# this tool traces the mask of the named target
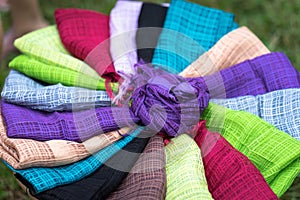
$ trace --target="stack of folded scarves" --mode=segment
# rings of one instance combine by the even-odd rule
[[[45,199],[224,199],[277,199],[286,192],[300,172],[300,75],[283,52],[270,52],[248,27],[238,27],[233,14],[182,0],[172,0],[170,4],[157,4],[129,1],[117,1],[109,16],[94,11],[77,9],[58,9],[55,13],[56,24],[27,34],[16,40],[15,45],[22,53],[10,62],[11,71],[7,78],[1,95],[0,136],[0,158],[13,172],[17,180],[32,198]]]

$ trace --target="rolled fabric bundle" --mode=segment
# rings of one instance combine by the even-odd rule
[[[300,88],[292,88],[290,89],[278,90],[268,93],[262,95],[254,96],[244,96],[235,98],[227,99],[211,99],[210,102],[224,106],[230,109],[237,110],[241,110],[246,111],[258,116],[262,119],[268,122],[273,125],[280,130],[287,133],[295,139],[300,140],[300,122],[299,124],[300,116]]]
[[[74,57],[67,51],[62,43],[56,26],[52,25],[35,31],[30,32],[26,34],[15,40],[14,44],[18,50],[19,50],[24,54],[48,65],[59,67],[82,73],[83,74],[90,76],[94,78],[100,78],[96,71],[88,65],[80,60]]]
[[[137,58],[136,45],[135,36],[136,38],[136,31],[138,27],[138,19],[143,2],[131,1],[117,1],[113,9],[111,10],[109,23],[110,29],[110,51],[116,71],[122,76],[124,74],[132,74],[134,70],[133,71],[134,64],[136,64],[138,60]]]
[[[32,167],[51,167],[64,165],[72,163],[78,161],[87,157],[92,154],[97,152],[113,143],[122,138],[122,136],[118,133],[124,134],[128,133],[132,130],[129,128],[124,128],[117,131],[107,133],[96,136],[82,143],[78,143],[65,140],[51,140],[43,142],[27,139],[12,139],[7,137],[6,133],[6,129],[3,123],[2,116],[0,116],[0,157],[4,160],[15,169],[22,169]]]
[[[161,200],[165,199],[166,191],[166,181],[165,158],[165,153],[163,141],[160,136],[153,136],[150,140],[145,149],[127,176],[119,187],[114,192],[109,195],[108,200],[146,199]]]
[[[238,27],[238,26],[234,21],[234,15],[220,10],[206,7],[183,0],[172,0],[165,19],[164,25],[155,50],[152,61],[153,64],[169,72],[177,74],[198,58],[202,54],[209,49],[224,35]]]
[[[110,44],[109,39],[110,35],[109,28],[109,16],[95,11],[71,8],[67,9],[56,9],[54,14],[57,25],[58,31],[62,42],[66,48],[71,54],[87,63],[101,76],[106,79],[114,81],[118,81],[120,77],[116,72],[111,59],[110,52]]]
[[[12,60],[9,64],[9,67],[26,75],[30,77],[44,82],[50,84],[56,84],[60,83],[66,86],[76,86],[96,90],[106,90],[105,84],[105,80],[100,77],[95,77],[89,76],[80,72],[69,70],[71,69],[63,68],[51,64],[47,64],[39,61],[32,57],[24,55],[19,55]],[[118,91],[118,84],[112,82],[111,86],[114,91]]]
[[[166,72],[161,69],[155,69],[147,65],[149,64],[146,64],[138,66],[136,74],[132,76],[129,82],[128,88],[136,88],[130,97],[131,104],[130,109],[133,113],[133,115],[140,119],[140,122],[156,132],[163,132],[170,136],[176,136],[188,132],[192,126],[196,125],[202,112],[207,106],[210,96],[204,81],[201,77],[193,79],[185,79],[179,76]],[[123,88],[121,90],[127,91]]]
[[[83,160],[67,165],[57,167],[47,168],[43,167],[23,169],[15,169],[5,162],[4,162],[13,172],[17,173],[20,181],[27,186],[31,190],[33,195],[59,186],[69,184],[80,180],[88,176],[96,171],[100,167],[109,159],[124,147],[143,131],[144,127],[138,127],[129,135],[105,148],[93,155]]]
[[[246,27],[243,26],[232,31],[223,36],[214,46],[202,55],[196,60],[192,63],[179,74],[184,77],[195,77],[209,75],[213,73],[223,69],[242,62],[246,60],[254,59],[254,58],[271,52],[268,49],[253,32]]]
[[[284,53],[278,52],[273,52],[275,53],[266,54],[255,58],[251,60],[248,60],[228,68],[220,71],[208,76],[203,77],[207,86],[209,89],[211,98],[230,98],[247,95],[257,95],[281,89],[294,88],[299,88],[300,84],[300,76],[298,71],[294,68],[292,64],[288,58]]]
[[[201,152],[197,145],[190,136],[183,134],[173,139],[165,148],[166,158],[167,189],[166,199],[173,199],[171,200],[180,199],[213,199],[208,189],[203,165],[201,157]]]
[[[210,103],[208,107],[202,115],[201,119],[206,120],[207,122],[207,128],[212,131],[217,131],[235,148],[246,156],[258,169],[262,174],[274,193],[279,197],[289,188],[295,178],[299,175],[300,169],[300,142],[289,135],[279,130],[275,127],[267,122],[252,114],[244,111],[234,111],[216,104]]]
[[[33,139],[40,141],[44,141],[56,139],[57,140],[65,140],[77,142],[82,142],[94,136],[107,132],[116,131],[120,128],[127,127],[132,127],[136,124],[132,121],[138,122],[139,119],[125,112],[122,108],[112,107],[103,107],[89,110],[69,112],[55,112],[51,113],[28,109],[28,108],[8,103],[2,100],[2,114],[7,130],[7,136],[11,138]]]
[[[76,87],[66,87],[59,83],[55,85],[45,85],[38,82],[12,69],[6,79],[5,84],[1,93],[1,98],[7,102],[25,106],[29,108],[51,112],[58,111],[64,111],[81,110],[90,109],[96,107],[109,106],[111,105],[111,101],[109,97],[105,91],[97,90],[89,90],[84,88]]]
[[[271,189],[258,169],[253,165],[249,159],[237,150],[225,140],[223,136],[216,132],[211,132],[206,129],[205,121],[200,121],[198,125],[198,130],[194,139],[200,148],[209,190],[215,200],[229,199],[233,200],[248,199],[259,199],[263,200],[268,199],[278,199],[277,197]]]
[[[142,6],[140,14],[138,20],[138,28],[136,35],[136,39],[137,53],[139,60],[141,59],[149,64],[152,60],[153,54],[159,38],[165,19],[167,11],[167,7],[160,5],[152,3],[148,3],[144,2]]]
[[[57,187],[43,192],[35,195],[38,199],[51,200],[55,199],[58,200],[88,199],[96,199],[94,200],[104,199],[117,188],[126,177],[126,176],[140,155],[147,144],[150,138],[134,138],[131,142],[126,145],[122,150],[117,153],[105,163],[95,172],[89,176],[76,182],[70,184]]]

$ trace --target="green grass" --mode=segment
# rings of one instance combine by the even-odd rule
[[[294,0],[287,1],[283,0],[264,1],[258,0],[249,0],[245,1],[241,0],[233,0],[229,1],[219,0],[192,0],[195,2],[204,5],[221,9],[232,12],[236,15],[236,21],[242,26],[246,26],[252,30],[264,43],[271,51],[281,51],[287,54],[296,69],[300,70],[300,56],[298,56],[300,49],[300,1]],[[96,10],[108,14],[113,7],[116,0],[75,0],[71,1],[67,0],[49,0],[47,1],[40,1],[42,12],[50,24],[54,23],[53,13],[56,8],[61,8],[72,7]],[[0,164],[0,199],[27,199],[27,196],[19,188],[9,170],[2,164]],[[281,199],[284,200],[293,200],[300,199],[300,178],[298,177],[290,188]],[[11,55],[0,63],[0,92],[2,89],[4,80],[10,70],[7,68],[8,62],[16,55]],[[8,13],[1,13],[5,31],[10,25],[11,18]],[[160,3],[164,1],[160,0],[148,0],[148,2],[153,2]]]

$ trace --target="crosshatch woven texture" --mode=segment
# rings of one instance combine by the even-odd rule
[[[114,193],[111,193],[107,199],[134,199],[151,199],[155,200],[159,199],[163,200],[166,192],[166,182],[165,161],[165,156],[162,138],[158,136],[153,136],[150,140],[143,152],[148,154],[142,154],[128,175]],[[102,166],[91,176],[74,183],[72,185],[60,186],[37,194],[33,197],[29,188],[24,184],[19,181],[24,179],[16,173],[15,175],[19,184],[26,193],[33,199],[37,198],[47,200],[60,199],[64,200],[69,199],[79,199],[77,198],[87,199],[86,193],[81,192],[84,190],[102,190],[97,183],[90,186],[89,182],[92,177],[94,182],[99,180],[101,185],[103,183],[103,179],[101,177],[106,174],[114,173],[115,171],[111,168],[106,166]],[[99,178],[93,178],[99,174]],[[145,171],[145,169],[149,170],[151,171]],[[142,182],[145,184],[140,184]],[[110,180],[112,180],[110,176]]]
[[[294,88],[299,88],[300,84],[300,76],[299,74],[285,54],[280,52],[273,52],[275,53],[266,54],[255,58],[251,60],[248,60],[228,68],[215,73],[213,75],[205,76],[203,77],[206,83],[210,93],[211,98],[230,98],[247,95],[257,95],[281,89]]]
[[[270,53],[267,47],[261,42],[257,36],[246,27],[243,26],[232,31],[223,36],[215,45],[186,68],[178,75],[185,77],[195,77],[207,75],[211,74],[220,70],[242,62],[246,60],[254,59],[255,57]]]
[[[9,63],[9,67],[25,74],[28,76],[47,83],[52,84],[60,83],[67,86],[78,86],[86,88],[105,90],[104,80],[89,66],[83,62],[71,56],[66,50],[62,44],[57,30],[55,26],[51,26],[26,34],[15,41],[16,47],[25,54],[16,57]],[[116,86],[112,85],[113,89],[116,90]]]
[[[7,102],[25,106],[29,108],[51,112],[56,111],[64,111],[81,110],[88,109],[96,107],[109,106],[111,105],[111,101],[109,97],[105,91],[97,90],[89,90],[84,88],[76,87],[66,87],[59,83],[55,85],[48,85],[42,84],[12,69],[9,74],[6,78],[5,84],[1,93],[1,97]]]
[[[82,111],[66,112],[55,112],[51,113],[28,109],[28,108],[7,103],[2,100],[2,114],[7,130],[8,137],[13,138],[33,139],[40,141],[45,141],[54,139],[81,142],[98,135],[104,133],[118,130],[120,128],[131,126],[135,125],[131,116],[122,113],[122,108],[114,107],[104,107]],[[134,119],[134,121],[138,121],[138,119]]]
[[[210,76],[202,77],[208,87],[212,98],[235,97],[245,95],[255,95],[262,94],[276,90],[282,89],[299,87],[299,74],[294,68],[284,53],[270,53],[223,70],[219,73],[214,74]],[[41,113],[5,103],[8,105],[3,107],[4,117],[8,128],[7,132],[10,137],[21,137],[31,139],[43,140],[54,139],[65,139],[74,140],[74,137],[78,137],[78,134],[74,135],[72,126],[65,129],[65,115],[72,115],[69,113],[60,113],[59,116],[64,116],[62,120],[56,124],[51,123],[54,131],[48,132],[48,138],[45,139],[36,137],[43,137],[40,130],[45,130],[45,126],[40,123],[49,120],[50,115],[45,116]],[[157,102],[158,95],[153,95],[150,91],[156,91],[166,95],[166,90],[158,90],[159,87],[149,86],[142,87],[134,93],[132,107],[134,113],[138,113],[138,117],[135,121],[142,119],[142,123],[146,125],[150,123],[148,119],[149,117],[146,109],[148,105],[140,106],[147,102]],[[97,117],[104,110],[109,109],[102,119],[108,119],[100,127],[107,131],[113,131],[120,127],[116,126],[114,119],[110,113],[110,108],[96,108]],[[97,120],[93,121],[91,117],[84,116],[84,119],[91,123],[87,132],[84,127],[78,131],[83,139],[91,137],[93,133],[99,134],[99,126]],[[199,102],[202,102],[201,106],[205,105],[205,93],[200,89]],[[36,124],[40,124],[39,135],[33,128],[25,128],[29,125],[36,126]],[[201,77],[199,78],[185,79],[193,84],[195,80],[199,85]],[[170,128],[166,126],[165,131],[170,132],[173,137],[176,133]],[[139,92],[143,92],[149,100],[145,101],[145,99],[139,97]],[[169,119],[175,122],[177,120],[171,113]],[[43,120],[40,119],[36,123],[37,116],[42,116]],[[11,113],[19,112],[23,111],[17,116]],[[173,122],[169,127],[176,128]],[[218,82],[216,80],[221,76],[222,80]],[[56,119],[58,114],[50,116]],[[62,137],[62,128],[66,132]],[[157,77],[152,80],[158,83]],[[225,91],[220,91],[219,88],[225,88]],[[159,72],[154,70],[148,74]],[[7,112],[8,107],[12,109],[8,109],[14,112]],[[18,123],[24,121],[26,118],[27,123]],[[173,75],[167,74],[168,79]],[[122,122],[127,125],[124,120],[120,118]],[[168,106],[173,109],[173,104]],[[180,86],[175,84],[176,87],[180,88]],[[95,125],[91,122],[97,122]],[[126,119],[130,119],[129,115]],[[31,116],[34,120],[29,118]],[[18,130],[22,127],[21,131]],[[33,123],[29,123],[31,120]]]
[[[136,35],[136,40],[137,52],[139,60],[141,59],[147,63],[151,63],[153,56],[154,50],[157,44],[165,19],[168,8],[162,5],[160,5],[152,3],[148,3],[144,2],[142,8],[141,7],[141,12],[138,19],[138,28]]]
[[[163,140],[160,136],[153,136],[150,140],[148,144],[145,149],[128,175],[117,189],[117,190],[110,194],[107,200],[136,199],[161,200],[165,199],[166,191],[166,181],[165,158],[165,152]]]
[[[17,173],[25,180],[23,183],[32,190],[33,194],[38,193],[54,188],[58,186],[69,184],[75,182],[84,178],[96,171],[105,162],[124,147],[130,142],[138,135],[139,135],[144,128],[142,127],[137,127],[131,134],[116,142],[107,147],[93,155],[85,159],[71,164],[58,167],[46,168],[40,167],[36,168],[20,169],[15,169],[5,162],[4,163],[13,171]]]
[[[110,13],[110,19],[109,23],[110,27],[110,50],[111,56],[113,60],[115,68],[117,72],[121,72],[125,74],[132,74],[134,71],[133,66],[137,63],[138,59],[137,60],[136,43],[135,39],[136,37],[136,30],[138,27],[138,19],[143,2],[127,1],[117,1],[114,7]]]
[[[89,176],[76,182],[49,190],[36,195],[39,199],[50,200],[54,199],[61,200],[86,199],[95,200],[104,199],[118,187],[126,177],[126,176],[135,163],[139,156],[143,151],[149,140],[149,138],[136,137],[121,150],[117,153],[92,174]],[[122,165],[121,170],[117,170],[120,165]]]
[[[147,84],[137,88],[132,94],[131,99],[130,107],[126,108],[126,106],[118,107],[104,107],[82,111],[47,113],[12,104],[2,101],[2,110],[7,129],[8,136],[14,138],[24,138],[42,141],[54,139],[64,139],[79,142],[104,132],[114,131],[120,128],[136,124],[148,126],[153,131],[159,132],[161,131],[171,136],[175,136],[181,133],[185,133],[190,130],[190,127],[198,123],[200,113],[207,107],[209,99],[209,95],[207,90],[205,90],[205,84],[201,77],[198,79],[186,80],[179,76],[165,72],[160,69],[156,69],[146,66],[140,66],[139,71],[143,74],[140,76],[143,80],[136,79],[140,85],[146,78]],[[153,79],[148,80],[143,71],[150,74],[156,74]],[[151,107],[156,106],[155,111]],[[163,111],[159,106],[164,107]]]
[[[32,78],[45,82],[49,84],[56,84],[60,83],[66,86],[76,86],[90,89],[99,90],[106,90],[105,85],[105,80],[101,78],[94,78],[91,76],[86,75],[82,73],[63,68],[53,65],[44,63],[37,60],[35,58],[24,55],[19,55],[12,60],[9,64],[9,67],[26,75]],[[116,91],[117,89],[117,85],[112,83],[112,88]]]
[[[201,152],[197,145],[191,137],[186,134],[182,134],[177,137],[172,139],[170,143],[165,147],[166,157],[166,165],[167,187],[166,199],[174,200],[179,199],[213,199],[208,189],[203,165],[201,157]]]
[[[215,200],[221,200],[226,199],[235,200],[245,199],[243,200],[252,199],[259,199],[263,200],[268,199],[278,199],[277,197],[271,189],[258,169],[253,165],[249,159],[237,150],[225,140],[223,136],[216,132],[211,132],[206,129],[205,121],[200,121],[198,125],[197,135],[194,139],[198,145],[200,147],[203,161],[209,190]]]
[[[182,0],[172,0],[167,13],[162,32],[158,41],[158,44],[154,52],[152,63],[165,70],[176,74],[180,72],[199,57],[202,54],[213,46],[222,36],[239,26],[234,21],[234,15],[217,9],[205,7],[200,5]]]
[[[210,103],[208,107],[204,112],[201,118],[207,121],[207,128],[211,131],[217,131],[235,148],[246,156],[257,167],[264,177],[266,181],[270,186],[274,193],[279,197],[289,188],[300,172],[300,142],[289,135],[277,129],[277,128],[256,116],[250,113],[243,111],[234,111],[216,104]]]
[[[227,99],[211,99],[210,102],[218,104],[234,110],[241,110],[246,111],[258,116],[276,127],[280,130],[287,133],[296,139],[300,141],[300,89],[293,88],[289,89],[277,90],[263,95],[253,96],[244,96],[235,98]]]
[[[13,168],[18,169],[22,169],[32,167],[50,167],[64,165],[72,163],[83,159],[113,143],[122,138],[118,132],[111,132],[104,134],[99,135],[92,138],[82,143],[78,143],[65,140],[51,140],[43,142],[27,139],[14,139],[8,138],[6,134],[6,130],[2,120],[2,116],[0,116],[0,157],[13,167]],[[130,132],[131,128],[124,128],[119,130],[120,133],[126,134]]]
[[[33,58],[38,61],[42,62],[49,65],[53,65],[59,67],[82,73],[86,75],[91,76],[95,78],[100,78],[96,71],[89,66],[85,63],[78,59],[74,57],[66,50],[61,41],[56,25],[52,25],[29,33],[15,40],[14,45],[24,54]]]
[[[115,71],[111,58],[110,53],[110,44],[109,39],[110,35],[109,26],[109,16],[99,13],[95,11],[79,9],[67,8],[69,9],[57,9],[54,14],[57,25],[58,31],[62,42],[66,48],[71,54],[80,59],[85,61],[93,68],[98,72],[98,74],[107,79],[115,81],[119,80],[119,75]]]

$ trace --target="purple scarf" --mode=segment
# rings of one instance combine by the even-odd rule
[[[211,98],[232,98],[240,96],[265,94],[265,93],[281,89],[294,88],[299,88],[300,84],[300,79],[299,72],[294,68],[292,64],[284,53],[278,52],[274,52],[257,57],[251,60],[247,60],[243,62],[215,73],[209,76],[205,76],[204,78],[210,93]]]

